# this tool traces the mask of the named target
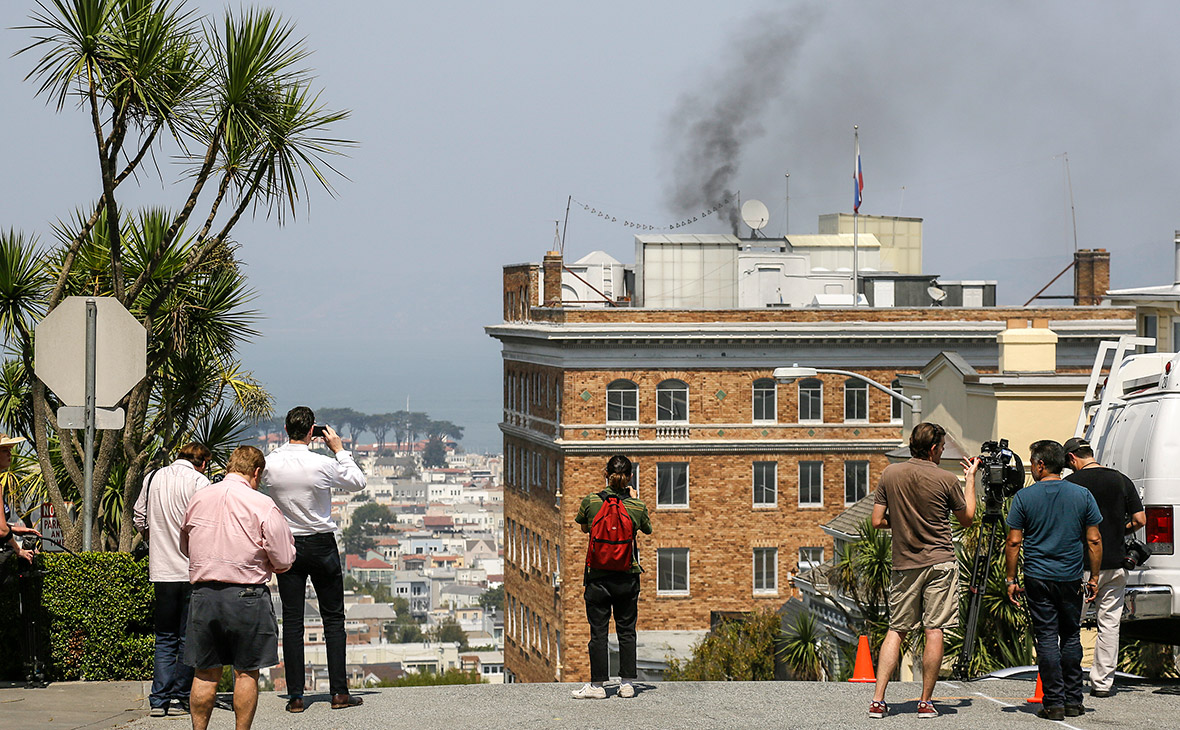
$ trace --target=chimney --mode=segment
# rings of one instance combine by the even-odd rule
[[[1056,345],[1059,337],[1048,327],[1048,318],[1036,318],[1031,321],[1019,319],[1008,319],[1007,328],[996,335],[999,353],[999,368],[1002,373],[1011,373],[1056,372]]]
[[[542,289],[543,293],[542,306],[547,307],[562,307],[562,278],[563,260],[560,252],[551,250],[545,253],[542,266]]]
[[[1075,252],[1074,262],[1075,276],[1075,287],[1074,304],[1078,306],[1095,306],[1101,304],[1109,287],[1109,253],[1104,249],[1082,249]]]

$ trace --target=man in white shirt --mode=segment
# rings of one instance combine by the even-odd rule
[[[134,523],[149,543],[149,576],[155,591],[154,623],[156,634],[152,691],[149,700],[152,716],[164,716],[169,712],[172,701],[176,702],[175,711],[185,715],[189,710],[189,695],[193,679],[193,669],[183,663],[191,590],[188,559],[180,550],[179,540],[185,513],[194,494],[211,483],[205,475],[211,454],[204,445],[193,442],[182,447],[171,465],[148,473],[134,508]]]
[[[362,699],[351,696],[348,689],[345,660],[346,642],[342,568],[335,535],[337,527],[331,516],[332,488],[355,492],[366,487],[366,478],[349,452],[343,449],[342,440],[331,426],[316,427],[314,411],[301,405],[287,413],[285,424],[289,442],[268,455],[262,479],[267,493],[276,503],[287,520],[295,539],[296,559],[290,570],[277,576],[283,614],[283,654],[288,692],[287,712],[304,711],[305,668],[304,657],[304,609],[306,582],[309,577],[315,589],[324,628],[332,709],[341,709],[362,704]],[[333,458],[312,452],[309,447],[313,438],[321,439],[334,454]]]

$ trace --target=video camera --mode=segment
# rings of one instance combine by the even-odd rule
[[[1005,499],[1012,496],[1024,486],[1025,476],[1023,464],[1019,456],[1008,448],[1008,439],[1002,439],[998,442],[994,441],[984,442],[981,447],[982,452],[979,457],[981,480],[983,485],[986,514],[993,515],[1000,514]]]

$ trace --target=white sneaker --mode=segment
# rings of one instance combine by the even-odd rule
[[[635,690],[633,684],[630,682],[624,682],[619,685],[617,695],[621,698],[633,698],[635,695]]]
[[[605,687],[597,686],[587,683],[580,689],[571,693],[573,698],[578,699],[606,699],[606,694]]]

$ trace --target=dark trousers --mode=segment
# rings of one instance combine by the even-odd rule
[[[1066,704],[1079,705],[1083,704],[1080,631],[1082,596],[1080,581],[1046,581],[1026,576],[1026,597],[1035,638],[1039,670],[1044,693],[1043,702],[1045,707],[1060,707]]]
[[[167,706],[171,700],[178,700],[187,705],[194,673],[193,668],[184,664],[185,639],[191,595],[191,585],[186,582],[154,582],[155,595],[154,616],[155,641],[153,681],[149,702],[153,708]]]
[[[277,576],[283,614],[283,656],[289,697],[302,697],[305,689],[304,636],[304,611],[306,580],[310,578],[318,598],[320,614],[323,622],[326,648],[330,690],[332,694],[348,693],[346,670],[346,645],[343,578],[341,563],[335,538],[332,533],[320,533],[313,535],[295,537],[296,559],[291,569]]]
[[[584,594],[591,638],[588,645],[591,667],[591,682],[603,682],[609,679],[608,639],[610,618],[613,611],[619,644],[620,679],[633,679],[637,678],[636,659],[636,635],[637,607],[640,591],[639,573],[621,573],[617,576],[604,577],[587,582]]]

